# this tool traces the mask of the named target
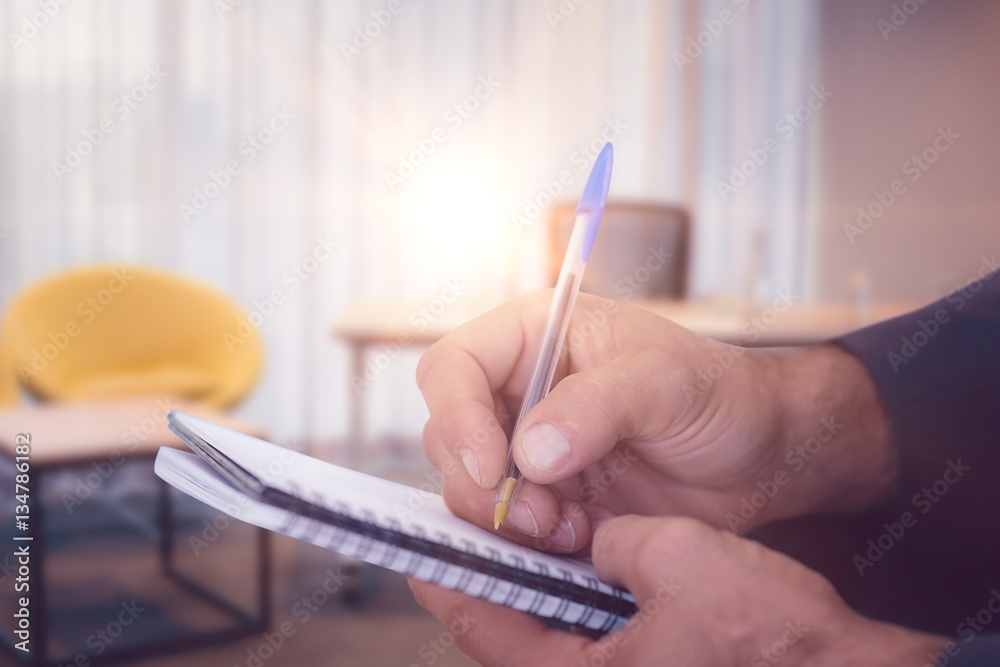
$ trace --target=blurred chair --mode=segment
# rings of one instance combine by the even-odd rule
[[[689,216],[685,209],[673,206],[616,201],[608,201],[594,248],[581,284],[581,291],[611,299],[682,299],[686,294],[686,279],[689,250],[690,227]],[[549,212],[550,269],[550,283],[555,284],[574,223],[576,202],[554,204]]]
[[[19,402],[20,394],[20,390],[13,361],[4,339],[0,338],[0,408],[10,407],[15,405]]]
[[[162,271],[145,268],[98,266],[69,270],[38,282],[17,295],[7,309],[0,334],[27,390],[44,400],[102,399],[154,395],[187,398],[211,407],[226,407],[243,397],[255,383],[262,365],[262,348],[256,330],[243,319],[244,314],[227,296],[211,288]]]
[[[216,410],[234,404],[252,388],[262,369],[262,347],[256,329],[247,322],[244,312],[221,292],[164,271],[132,266],[93,266],[60,272],[22,290],[7,307],[0,330],[0,405],[16,405],[19,379],[28,392],[47,405],[3,411],[5,423],[26,423],[39,418],[40,408],[58,433],[33,444],[32,483],[37,484],[44,474],[73,469],[90,471],[92,463],[122,455],[122,423],[136,423],[138,397],[157,397],[183,400],[204,418],[226,421]],[[217,593],[178,571],[173,563],[174,523],[168,486],[159,479],[156,503],[161,569],[169,579],[233,619],[235,626],[113,651],[114,661],[209,645],[264,630],[269,622],[270,561],[267,530],[257,529],[258,610],[251,615]],[[38,497],[33,501],[32,520],[40,532],[34,543],[38,585],[32,588],[40,598],[31,605],[36,619],[36,664],[46,664],[47,605],[42,584],[45,509]],[[159,445],[173,442],[160,422],[156,423],[162,434],[130,450],[126,460],[151,465]],[[121,521],[133,517],[135,498],[120,497],[127,477],[107,489],[113,501],[105,504]],[[2,453],[13,459],[13,445],[4,440]],[[142,486],[144,498],[153,489]]]

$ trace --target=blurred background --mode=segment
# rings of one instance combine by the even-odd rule
[[[50,518],[68,531],[79,524],[65,497],[139,427],[143,444],[164,437],[158,403],[135,404],[101,422],[72,404],[146,397],[191,402],[253,432],[337,462],[418,482],[427,475],[418,440],[427,413],[413,380],[416,362],[425,346],[463,321],[521,293],[550,285],[571,209],[600,147],[611,140],[616,151],[610,203],[586,289],[658,311],[701,333],[739,344],[800,344],[821,340],[936,299],[992,270],[1000,240],[996,175],[1000,166],[999,5],[983,0],[813,0],[791,3],[762,0],[560,0],[493,2],[186,0],[11,0],[0,8],[0,301],[6,314],[0,350],[6,376],[5,442],[34,423],[71,442],[51,456]],[[410,602],[401,579],[367,573],[348,604],[326,608],[338,633],[319,632],[302,650],[331,664],[434,664],[420,648],[441,629]],[[275,619],[288,615],[294,596],[322,584],[328,554],[279,539],[270,575]],[[134,529],[134,546],[156,540],[145,519],[128,514],[126,500],[154,486],[147,467],[113,477],[134,495],[107,495],[105,508]],[[87,268],[95,265],[153,270],[130,283]],[[80,573],[49,594],[55,606],[92,580]],[[212,659],[248,664],[247,645],[213,648]],[[197,507],[181,508],[177,527],[194,535],[203,529]],[[61,618],[67,627],[101,616],[77,604]],[[390,616],[400,623],[398,646],[377,633]],[[259,553],[249,528],[233,553]],[[437,664],[467,664],[453,648],[434,657]],[[99,442],[76,443],[91,431],[112,434],[104,450]],[[274,663],[295,664],[287,648]]]
[[[21,288],[55,271],[87,263],[134,263],[165,268],[218,287],[249,311],[277,288],[289,296],[259,327],[269,359],[260,383],[240,409],[282,434],[337,438],[347,429],[347,350],[331,338],[331,328],[351,302],[381,299],[430,303],[455,278],[464,286],[458,299],[497,302],[548,283],[544,268],[546,183],[570,171],[561,199],[577,197],[599,144],[610,138],[617,148],[612,197],[683,205],[692,215],[688,295],[760,296],[785,287],[804,300],[853,300],[852,269],[863,265],[875,300],[924,301],[944,294],[969,276],[1000,235],[995,224],[998,90],[993,83],[997,10],[988,2],[929,3],[884,38],[878,21],[891,21],[892,3],[852,1],[795,3],[710,1],[605,3],[406,3],[385,27],[368,25],[381,3],[263,3],[70,2],[24,43],[11,42],[38,9],[36,2],[4,2],[0,184],[0,298],[7,303]],[[378,430],[413,436],[424,416],[411,381],[417,353],[406,353],[368,387],[370,416],[393,414]],[[951,126],[962,138],[914,184],[902,165],[932,145],[939,129]],[[910,188],[864,234],[850,240],[844,231],[897,178]],[[733,193],[720,194],[719,184],[770,137],[780,148]],[[814,85],[832,94],[812,116],[778,132],[775,124],[807,102]],[[321,238],[338,247],[299,282],[288,282],[288,272],[316,253]],[[65,164],[95,130],[104,138],[74,168]],[[706,25],[728,9],[733,22],[705,40]],[[235,161],[241,172],[216,189],[212,178]]]

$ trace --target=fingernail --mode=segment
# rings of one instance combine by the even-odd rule
[[[575,529],[572,523],[567,517],[563,517],[555,529],[549,537],[550,542],[554,545],[567,551],[571,551],[575,550],[577,536]]]
[[[523,501],[517,501],[511,508],[505,525],[508,524],[518,531],[533,537],[537,537],[539,533],[539,528],[536,520],[531,511],[529,506]]]
[[[538,469],[547,472],[555,472],[562,468],[569,460],[571,451],[569,442],[560,430],[551,424],[542,422],[532,426],[523,433],[522,440],[522,445],[524,453],[531,464]]]
[[[474,453],[468,447],[462,447],[459,451],[462,461],[469,474],[477,485],[480,485],[480,476],[478,464],[478,461]]]

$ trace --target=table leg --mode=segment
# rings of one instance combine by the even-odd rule
[[[350,344],[350,375],[348,404],[349,408],[349,419],[348,440],[346,454],[348,465],[359,463],[364,435],[365,396],[365,388],[361,383],[364,375],[364,358],[366,351],[366,343],[355,341]]]
[[[173,560],[174,528],[169,484],[161,478],[157,478],[158,486],[158,518],[160,538],[159,548],[160,554],[161,571],[165,574],[170,574],[173,569]]]

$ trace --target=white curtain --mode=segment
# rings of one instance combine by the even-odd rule
[[[804,294],[813,189],[815,142],[823,109],[814,90],[822,90],[823,82],[818,80],[817,2],[762,2],[751,0],[704,0],[698,29],[705,33],[707,21],[719,21],[723,11],[731,11],[731,21],[700,57],[700,118],[696,204],[699,240],[693,256],[695,289],[700,293],[723,294],[753,301],[773,299],[776,290],[789,289],[800,299]]]
[[[3,303],[29,283],[58,269],[94,262],[133,262],[163,267],[219,287],[248,309],[267,315],[260,327],[267,350],[266,373],[240,411],[280,435],[337,436],[345,434],[348,369],[345,348],[329,334],[337,315],[354,299],[430,300],[456,278],[469,294],[495,301],[543,284],[544,234],[535,210],[564,171],[564,197],[576,197],[603,138],[615,142],[614,197],[683,203],[694,213],[693,282],[695,294],[743,294],[746,266],[780,267],[762,273],[773,288],[801,285],[803,243],[808,231],[808,124],[728,203],[721,202],[714,185],[743,154],[767,138],[779,116],[801,104],[811,85],[815,3],[720,0],[580,0],[496,2],[185,0],[15,0],[0,5],[4,44],[0,58],[0,293]],[[403,356],[368,393],[371,432],[417,435],[425,412],[412,381],[416,353]],[[736,16],[690,64],[680,67],[676,56],[724,9]],[[276,289],[286,298],[272,312],[265,302]]]

